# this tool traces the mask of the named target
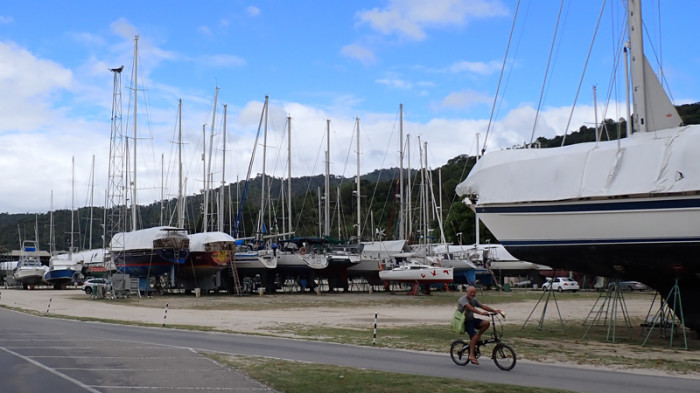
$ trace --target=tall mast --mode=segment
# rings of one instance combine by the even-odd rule
[[[262,176],[261,179],[261,205],[259,215],[259,220],[258,231],[262,234],[264,230],[265,205],[266,199],[265,191],[266,189],[266,155],[267,137],[268,115],[268,96],[265,96],[264,111],[264,126],[263,149]]]
[[[218,223],[218,231],[223,233],[224,227],[224,210],[225,178],[226,156],[226,136],[227,106],[228,105],[224,104],[223,134],[223,140],[222,163],[222,175],[221,188],[219,196]]]
[[[288,180],[287,184],[288,188],[287,198],[288,216],[288,227],[287,232],[292,233],[292,180],[291,157],[291,141],[292,137],[291,132],[291,116],[287,116],[288,136]]]
[[[184,228],[184,200],[183,196],[182,165],[182,119],[181,121],[182,113],[182,101],[183,100],[179,99],[178,112],[178,189],[177,212],[177,228]]]
[[[216,86],[215,92],[214,103],[212,115],[212,122],[210,128],[210,134],[209,155],[207,159],[207,176],[205,179],[205,194],[206,192],[205,201],[207,202],[205,205],[205,217],[208,216],[210,200],[209,198],[209,194],[212,188],[211,183],[214,181],[210,181],[209,178],[212,174],[211,169],[211,165],[213,154],[213,144],[216,114],[218,95],[219,88]],[[208,228],[204,228],[204,232],[208,232]]]
[[[95,164],[95,156],[93,153],[92,157],[91,174],[91,182],[90,205],[90,217],[89,234],[88,249],[92,249],[92,240],[93,232],[92,234],[93,224],[93,216],[94,196],[94,192],[95,180],[94,176]]]
[[[631,60],[633,104],[634,109],[633,118],[633,127],[635,132],[646,132],[646,99],[644,81],[645,79],[642,25],[641,8],[641,0],[628,0],[628,23],[631,55]]]
[[[410,138],[410,134],[407,134],[406,140],[407,162],[407,183],[406,200],[407,212],[406,223],[407,231],[406,236],[410,238],[412,233],[412,208],[411,189],[412,191],[411,180],[412,175],[411,170],[411,163]]]
[[[404,234],[404,188],[403,157],[404,159],[403,152],[404,154],[403,145],[403,104],[400,104],[400,117],[399,126],[400,137],[399,135],[400,147],[399,153],[400,161],[399,176],[400,180],[399,189],[399,196],[400,208],[398,224],[399,228],[399,239],[403,240],[405,235]]]
[[[49,238],[49,252],[51,256],[53,256],[55,252],[55,235],[54,220],[53,197],[53,190],[51,190],[50,207],[51,211],[50,216],[50,223],[49,227],[50,231]]]
[[[134,113],[133,128],[134,134],[133,153],[132,200],[132,229],[134,232],[137,228],[137,146],[137,108],[137,97],[138,85],[137,81],[138,75],[138,35],[136,35],[134,41],[135,41],[134,50],[134,59],[133,76],[134,84],[133,88],[134,92]]]
[[[475,245],[479,246],[480,238],[480,224],[478,214],[475,210]],[[476,133],[476,152],[475,161],[478,162],[480,153],[479,150],[479,133]]]
[[[357,134],[356,138],[357,154],[357,169],[356,186],[357,208],[357,232],[358,244],[361,243],[361,237],[362,233],[361,226],[361,192],[360,185],[361,176],[360,167],[360,121],[359,117],[356,117]]]
[[[330,119],[327,119],[327,133],[326,137],[327,141],[326,160],[325,181],[325,185],[324,212],[324,236],[330,236],[330,183],[329,179],[330,165]]]
[[[74,201],[75,197],[74,193],[75,183],[75,160],[73,155],[72,160],[72,177],[71,200],[71,226],[70,245],[69,254],[71,255],[73,254],[74,240],[74,206],[75,202]]]
[[[206,158],[206,124],[203,124],[202,129],[202,141],[203,145],[202,154],[203,186],[202,191],[202,232],[207,232],[207,207],[208,203],[207,198],[208,194],[207,191],[207,181]]]

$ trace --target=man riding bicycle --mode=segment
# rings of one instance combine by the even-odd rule
[[[486,320],[482,320],[474,317],[474,314],[484,315],[488,315],[488,312],[501,313],[501,311],[482,304],[476,298],[476,288],[473,286],[469,286],[466,291],[466,295],[461,297],[458,301],[458,310],[465,313],[466,318],[465,323],[465,330],[471,338],[469,350],[469,359],[474,365],[479,365],[479,363],[474,355],[474,348],[481,338],[482,333],[486,331],[490,326],[490,321]],[[482,309],[486,311],[479,311],[477,307]]]

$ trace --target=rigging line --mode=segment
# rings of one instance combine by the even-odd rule
[[[589,49],[579,83],[573,103],[571,109],[567,124],[564,130],[561,146],[564,146],[569,127],[571,123],[573,116],[574,111],[580,92],[586,70],[590,60],[594,42],[598,32],[607,0],[604,0],[599,15],[593,35]]]
[[[309,175],[309,179],[306,185],[306,191],[304,192],[304,196],[302,200],[302,207],[299,213],[298,212],[297,220],[295,224],[295,228],[299,228],[300,223],[303,215],[303,211],[306,204],[307,197],[309,197],[309,193],[311,185],[311,182],[314,176],[313,173],[315,173],[317,165],[319,161],[320,154],[324,144],[323,142],[325,139],[325,130],[323,136],[320,141],[319,147],[317,151],[317,155],[313,166],[311,171],[311,175]]]
[[[515,28],[515,23],[517,19],[518,12],[520,4],[520,0],[518,0],[509,37],[507,46],[501,70],[499,77],[496,94],[494,95],[494,99],[485,138],[482,150],[482,155],[485,151],[487,142],[491,127],[499,93],[504,72],[513,35]]]
[[[621,57],[622,56],[618,55],[614,57],[615,61],[611,78],[610,79],[610,84],[608,88],[608,92],[606,98],[606,104],[602,113],[602,121],[608,140],[610,140],[610,136],[608,132],[607,125],[605,118],[610,107],[610,100],[614,91],[617,97],[617,84],[615,84],[616,77]],[[614,48],[615,53],[621,54],[624,46],[625,45],[624,40],[620,40],[618,43],[616,48]],[[626,30],[626,23],[621,26],[620,38],[623,34],[622,31]],[[598,126],[596,124],[596,129]]]
[[[556,21],[554,34],[551,45],[544,77],[538,104],[532,129],[531,136],[529,144],[531,145],[533,142],[538,119],[546,87],[554,50],[556,44],[557,34],[559,30],[559,26],[561,19],[562,11],[564,7],[564,0],[561,0],[558,15],[557,21]]]
[[[643,30],[646,34],[647,38],[647,43],[651,48],[651,53],[653,53],[657,64],[659,68],[658,74],[659,72],[658,78],[663,87],[665,86],[668,96],[673,104],[674,100],[670,90],[670,85],[667,80],[663,71],[662,60],[662,52],[661,31],[661,27],[659,23],[659,48],[658,53],[651,36],[649,30],[643,21]],[[645,57],[649,52],[645,50]]]

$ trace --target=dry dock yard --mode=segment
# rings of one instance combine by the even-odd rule
[[[44,316],[172,328],[292,337],[372,346],[400,348],[447,353],[450,342],[458,337],[449,328],[449,321],[461,292],[434,291],[432,295],[406,296],[406,292],[270,294],[245,296],[213,295],[199,297],[181,294],[127,299],[92,298],[78,289],[59,290],[39,289],[31,290],[1,289],[0,306]],[[651,332],[643,324],[648,315],[654,313],[659,301],[652,292],[624,292],[624,304],[630,323],[628,327],[619,304],[616,318],[611,304],[606,305],[608,319],[599,318],[597,323],[590,326],[602,304],[599,291],[556,294],[556,302],[551,298],[544,313],[545,299],[541,291],[514,290],[509,292],[495,291],[481,291],[476,295],[483,303],[503,310],[506,315],[503,339],[515,348],[519,359],[541,362],[574,364],[589,368],[621,369],[647,374],[681,375],[700,379],[700,343],[694,331],[686,331],[686,340],[680,331],[675,334],[657,329]],[[648,335],[648,342],[641,346]]]

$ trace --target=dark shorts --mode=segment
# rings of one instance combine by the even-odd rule
[[[471,319],[467,319],[465,322],[465,330],[467,334],[468,334],[470,338],[474,336],[476,334],[476,330],[480,325],[483,320],[482,320],[478,318],[475,318]]]

